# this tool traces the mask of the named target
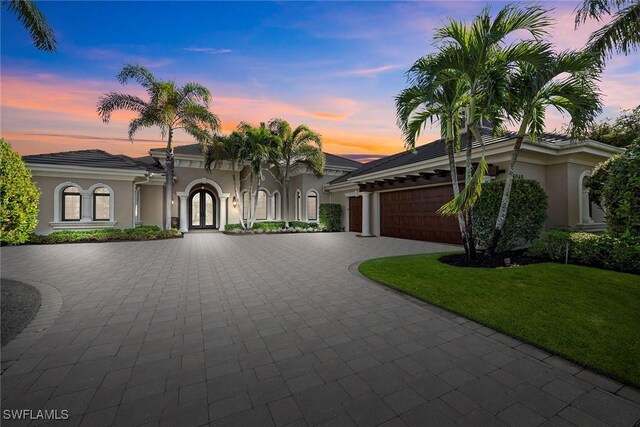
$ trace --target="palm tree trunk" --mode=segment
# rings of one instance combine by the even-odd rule
[[[242,229],[246,229],[246,226],[243,217],[243,213],[240,209],[241,203],[240,204],[239,191],[236,177],[235,166],[232,171],[232,175],[234,191],[234,196],[236,200],[236,209],[239,213],[239,218]]]
[[[476,252],[475,237],[473,233],[473,225],[471,215],[471,209],[468,209],[463,213],[466,231],[466,246],[468,246],[468,252],[467,254],[470,259],[475,259],[477,255]],[[465,186],[470,184],[473,173],[472,158],[472,141],[473,137],[471,127],[471,125],[467,125],[467,130],[466,135],[467,139],[466,148],[465,181]]]
[[[494,255],[498,245],[506,219],[510,200],[510,196],[514,175],[514,170],[524,137],[523,133],[519,133],[515,143],[509,168],[505,183],[500,207],[497,218],[496,223],[487,251],[487,255]]]
[[[287,208],[286,216],[284,218],[285,225],[284,223],[285,228],[289,228],[289,187],[291,187],[291,180],[290,182],[288,175],[284,180],[284,190],[285,204]]]
[[[172,211],[172,202],[174,171],[174,154],[172,144],[173,129],[169,129],[166,151],[165,172],[166,176],[165,195],[165,229],[171,229]]]
[[[459,195],[459,186],[456,167],[455,162],[454,152],[453,141],[450,140],[446,142],[446,147],[449,161],[449,165],[453,190],[454,198]],[[463,238],[463,242],[465,250],[465,253],[469,254],[469,249],[468,245],[466,225],[462,214],[458,214],[457,217],[460,230],[461,234]]]

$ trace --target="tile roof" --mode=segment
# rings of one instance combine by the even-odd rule
[[[98,149],[92,149],[88,150],[83,150],[53,153],[30,155],[23,157],[24,161],[31,164],[45,164],[75,166],[103,168],[138,170],[148,170],[147,164],[140,160],[134,159],[125,155],[114,155]]]
[[[342,168],[356,168],[361,167],[362,163],[343,157],[328,153],[325,153],[327,166],[332,166]],[[183,145],[174,147],[174,153],[178,154],[191,155],[198,155],[202,154],[200,144],[196,143],[195,144]],[[164,152],[164,148],[155,148],[154,151],[163,150]]]
[[[404,151],[370,162],[364,164],[358,169],[342,176],[330,182],[330,184],[334,184],[345,182],[350,178],[362,175],[381,171],[441,157],[446,155],[445,148],[444,139],[439,139],[418,147],[414,150]],[[483,128],[481,131],[484,137],[485,146],[507,141],[515,138],[515,132],[508,132],[502,136],[492,137],[490,129]],[[540,141],[551,143],[569,141],[571,138],[567,135],[545,133],[540,137]],[[466,141],[464,137],[461,143],[461,150],[466,149]],[[472,145],[474,148],[480,145],[474,138]]]

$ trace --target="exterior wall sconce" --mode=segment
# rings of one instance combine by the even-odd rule
[[[237,200],[235,196],[233,196],[232,200],[232,204],[235,209],[237,206]]]

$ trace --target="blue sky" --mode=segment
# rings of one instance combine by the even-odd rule
[[[279,2],[50,2],[38,3],[56,32],[60,47],[55,54],[36,51],[25,31],[9,13],[2,13],[2,133],[22,153],[94,148],[140,156],[160,141],[158,131],[148,130],[132,145],[126,139],[127,114],[116,115],[109,127],[101,123],[94,111],[98,95],[110,90],[140,91],[133,84],[123,88],[114,79],[123,63],[136,62],[146,66],[160,78],[173,78],[179,83],[195,81],[205,84],[215,95],[211,109],[220,116],[225,132],[232,129],[242,120],[257,123],[277,116],[287,119],[293,124],[305,123],[324,134],[327,151],[339,154],[380,155],[399,151],[403,148],[401,135],[395,123],[393,98],[405,85],[405,71],[418,57],[432,51],[432,30],[450,18],[468,21],[486,4],[482,2]],[[614,116],[619,110],[640,104],[638,84],[640,55],[612,59],[600,87],[605,95],[605,115]],[[572,15],[577,2],[554,2],[552,15],[558,20],[551,36],[559,49],[580,47],[598,24],[593,22],[574,32]],[[548,129],[559,129],[564,119],[556,114],[549,114]],[[422,143],[438,137],[436,128],[426,131]],[[178,138],[182,144],[190,141],[184,134]],[[507,3],[492,3],[492,11]]]

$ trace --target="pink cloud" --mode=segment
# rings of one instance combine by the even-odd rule
[[[356,69],[343,72],[336,73],[336,75],[343,76],[371,76],[375,75],[400,68],[398,65],[386,65],[373,68]]]

